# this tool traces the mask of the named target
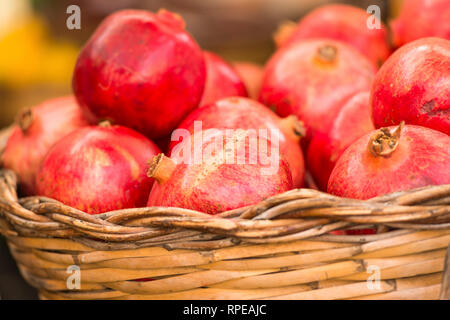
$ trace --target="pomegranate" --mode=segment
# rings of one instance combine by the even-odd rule
[[[24,195],[32,196],[36,194],[36,189],[35,182],[36,176],[43,159],[53,145],[59,140],[74,130],[83,126],[87,126],[88,122],[83,116],[77,103],[73,96],[69,96],[48,100],[35,107],[26,109],[21,112],[17,118],[17,122],[12,131],[1,159],[4,167],[12,170],[19,176],[20,188]]]
[[[370,115],[369,96],[370,92],[362,92],[356,94],[344,103],[331,126],[324,131],[316,132],[310,143],[307,154],[307,166],[316,183],[321,190],[326,191],[329,177],[338,159],[348,146],[365,134],[375,129],[372,123]]]
[[[386,26],[380,21],[373,16],[372,17],[364,10],[354,6],[339,4],[323,5],[306,15],[298,24],[291,23],[283,24],[275,36],[275,41],[278,47],[284,46],[303,39],[320,38],[326,38],[341,41],[355,48],[369,59],[376,65],[380,66],[388,57],[391,51],[388,41],[388,32]],[[374,24],[373,28],[369,28],[370,23]]]
[[[244,130],[251,129],[263,129],[274,130],[278,135],[280,149],[280,153],[284,155],[290,167],[295,188],[304,186],[304,161],[302,151],[299,144],[300,138],[305,134],[301,123],[297,121],[296,116],[291,116],[284,118],[280,118],[265,106],[247,98],[235,97],[225,98],[205,107],[193,111],[180,125],[177,129],[186,129],[190,134],[194,133],[196,123],[202,127],[198,130],[213,129],[240,129]],[[172,151],[182,136],[179,137],[175,136],[176,141],[172,141],[169,150]]]
[[[276,152],[276,145],[275,140],[264,138],[245,130],[236,131],[213,129],[196,132],[192,138],[181,143],[184,149],[182,157],[179,152],[170,158],[162,154],[154,157],[149,169],[149,176],[157,180],[149,196],[148,206],[167,206],[178,207],[196,210],[213,215],[225,211],[257,203],[266,198],[285,191],[292,189],[292,179],[288,164],[280,154]],[[267,146],[266,152],[262,151],[262,145]],[[271,160],[263,159],[270,153]]]
[[[399,15],[395,20],[391,22],[391,26],[393,33],[393,41],[396,46],[401,46],[407,43],[421,38],[430,37],[438,37],[450,40],[450,4],[448,0],[409,0],[403,2]]]
[[[354,49],[343,43],[334,40],[312,39],[310,40],[303,40],[281,49],[271,58],[265,70],[265,74],[259,100],[264,104],[274,109],[280,116],[284,117],[293,114],[305,123],[307,130],[307,142],[317,130],[329,126],[342,103],[357,92],[370,90],[375,73],[375,68],[370,61]]]
[[[247,96],[247,92],[245,86],[237,72],[225,61],[220,57],[210,52],[205,51],[204,53],[207,70],[206,82],[202,98],[199,106],[201,107],[213,103],[219,99],[231,96]]]
[[[249,97],[255,100],[257,100],[261,86],[264,73],[264,70],[262,66],[253,63],[247,62],[241,62],[237,61],[233,63],[233,67],[240,76],[244,83],[246,87]]]
[[[77,61],[73,78],[73,88],[77,98],[86,114],[91,118],[97,120],[107,119],[119,124],[127,126],[141,132],[154,139],[161,138],[168,135],[189,112],[198,106],[203,93],[206,76],[206,69],[203,53],[197,44],[185,30],[182,18],[170,12],[163,10],[156,14],[140,10],[124,10],[111,15],[104,20],[82,50]]]
[[[365,135],[349,146],[339,159],[330,177],[328,185],[328,192],[338,196],[359,199],[366,199],[394,192],[431,185],[450,184],[450,178],[449,164],[450,160],[450,137],[438,131],[423,127],[411,125],[405,125],[401,124],[397,127],[388,127],[373,131]]]
[[[100,126],[94,126],[78,129],[61,140],[52,148],[44,160],[36,179],[38,194],[58,200],[65,204],[86,212],[90,214],[97,214],[120,209],[146,206],[145,204],[154,181],[146,176],[147,161],[160,152],[156,145],[145,137],[131,129],[120,126],[112,126],[103,122]]]
[[[424,126],[450,134],[450,41],[437,38],[425,38],[410,43],[397,50],[386,62],[375,76],[371,97],[372,117],[376,128],[398,124],[403,121],[409,124],[415,124]]]

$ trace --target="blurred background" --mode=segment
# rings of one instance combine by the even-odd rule
[[[310,10],[319,5],[332,2],[352,4],[366,9],[370,5],[376,4],[381,8],[383,20],[388,20],[389,15],[394,14],[398,1],[379,0],[343,1],[315,0],[78,0],[0,0],[0,128],[10,124],[20,108],[34,105],[48,98],[70,93],[71,89],[71,76],[78,52],[81,47],[104,17],[114,11],[125,8],[137,8],[155,11],[164,8],[181,14],[186,22],[188,31],[192,34],[203,48],[217,53],[229,60],[245,60],[263,64],[274,50],[272,36],[279,23],[288,20],[297,20]],[[66,26],[67,6],[77,4],[81,9],[81,30],[69,30]]]

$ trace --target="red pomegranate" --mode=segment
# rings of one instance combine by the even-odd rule
[[[329,177],[337,161],[346,148],[363,135],[375,129],[372,123],[370,115],[369,96],[370,92],[362,92],[355,95],[345,102],[338,112],[334,121],[325,131],[318,131],[312,139],[307,152],[307,166],[315,181],[321,190],[326,191]]]
[[[8,141],[1,159],[4,167],[12,170],[18,175],[20,184],[21,191],[26,195],[30,196],[36,194],[36,189],[35,182],[36,176],[43,159],[53,145],[59,140],[74,130],[89,124],[83,116],[77,103],[73,96],[67,96],[46,101],[35,107],[26,109],[21,112],[17,119],[17,123],[14,127]]]
[[[240,77],[230,64],[229,64],[217,55],[211,52],[205,51],[204,53],[207,70],[206,82],[202,98],[199,106],[201,107],[214,102],[222,98],[233,96],[241,96],[245,97],[248,95],[244,84]]]
[[[192,138],[181,143],[184,147],[183,156],[173,154],[171,159],[162,154],[154,158],[149,170],[149,176],[157,180],[153,188],[148,201],[148,206],[167,206],[178,207],[196,210],[210,214],[215,214],[225,211],[257,203],[264,199],[279,193],[292,189],[292,179],[288,164],[275,150],[277,145],[273,141],[251,133],[245,130],[237,131],[210,129],[195,133]],[[269,153],[271,157],[270,161],[263,160]],[[261,145],[266,147],[263,152]]]
[[[391,26],[393,33],[393,40],[396,46],[401,46],[407,43],[421,38],[430,37],[438,37],[450,40],[450,4],[448,0],[409,0],[403,2],[398,18],[391,22]]]
[[[125,10],[112,14],[103,21],[81,52],[76,65],[73,78],[73,89],[80,104],[89,117],[98,120],[108,119],[115,123],[127,126],[143,133],[152,138],[160,138],[168,135],[189,112],[198,106],[203,93],[206,75],[206,69],[202,50],[184,29],[184,22],[179,16],[164,10],[155,14],[150,12],[137,10]]]
[[[372,16],[364,10],[354,6],[338,4],[322,6],[314,10],[304,17],[298,24],[290,23],[282,25],[275,36],[275,41],[278,47],[288,45],[303,39],[324,38],[340,41],[352,46],[369,59],[376,65],[380,66],[388,57],[391,51],[388,41],[388,32],[386,26],[374,16]]]
[[[217,129],[240,129],[244,130],[251,129],[265,129],[274,130],[278,135],[280,151],[285,157],[290,167],[294,184],[294,187],[303,187],[304,183],[304,174],[305,172],[303,154],[299,143],[300,139],[304,134],[304,130],[301,123],[297,121],[296,116],[291,116],[284,118],[280,118],[274,113],[266,107],[258,102],[247,98],[235,97],[231,97],[222,99],[208,106],[194,110],[179,126],[178,129],[185,129],[191,134],[193,134],[196,126],[202,126],[196,130]],[[183,136],[178,137],[178,132],[175,130],[174,141],[171,142],[169,154],[179,142]]]
[[[65,204],[86,212],[90,214],[96,214],[125,208],[144,207],[153,182],[146,174],[148,160],[160,152],[156,145],[145,137],[131,129],[120,126],[112,126],[104,123],[99,126],[91,126],[74,131],[56,144],[45,158],[36,179],[38,194],[58,200]]]
[[[373,122],[376,128],[398,124],[403,120],[408,124],[415,124],[424,126],[450,134],[450,41],[437,38],[425,38],[410,43],[397,50],[386,62],[376,75],[372,90],[371,101]]]
[[[259,99],[262,103],[274,109],[280,116],[284,117],[292,114],[297,115],[299,119],[305,123],[308,133],[308,140],[316,130],[329,126],[343,102],[353,95],[358,92],[370,90],[375,73],[375,68],[370,61],[354,49],[343,43],[331,40],[313,39],[300,41],[279,50],[270,60],[266,66],[264,79]]]
[[[249,62],[234,61],[233,66],[236,71],[240,76],[244,83],[246,87],[249,97],[257,101],[262,82],[264,73],[264,69],[262,66]]]
[[[450,178],[449,164],[450,160],[450,137],[443,133],[428,128],[400,123],[399,127],[389,127],[373,131],[365,135],[348,147],[337,162],[328,182],[328,192],[338,196],[359,199],[367,199],[385,194],[431,185],[450,184]]]

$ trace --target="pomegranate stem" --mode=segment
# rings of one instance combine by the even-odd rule
[[[109,120],[103,120],[99,122],[98,125],[99,127],[106,128],[110,128],[112,125],[111,121]]]
[[[327,44],[318,48],[317,52],[316,57],[320,62],[325,63],[334,63],[337,57],[337,51],[338,51],[336,47],[332,45]]]
[[[281,129],[281,130],[286,136],[295,141],[299,141],[302,138],[306,136],[306,130],[302,121],[299,121],[297,117],[294,115],[290,115],[290,116],[283,118],[279,121],[279,125]]]
[[[161,153],[156,156],[150,161],[150,165],[147,173],[148,177],[153,178],[161,184],[165,182],[169,179],[176,167],[176,163],[170,158],[166,156],[162,153]]]
[[[33,121],[34,118],[32,109],[30,108],[25,108],[19,113],[16,121],[21,130],[25,133],[30,127],[32,125]]]
[[[370,153],[375,157],[380,156],[387,157],[391,155],[396,149],[399,143],[400,136],[404,125],[404,121],[402,121],[399,126],[398,125],[392,133],[388,128],[381,128],[374,133],[369,140],[368,147]]]

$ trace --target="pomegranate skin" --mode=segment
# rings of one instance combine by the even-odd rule
[[[261,168],[263,167],[259,159],[252,165],[247,160],[244,164],[236,162],[226,164],[224,160],[225,154],[235,159],[240,152],[245,155],[246,159],[250,159],[251,154],[259,154],[255,148],[242,133],[223,138],[223,145],[215,152],[208,154],[206,150],[213,146],[215,137],[222,139],[225,134],[225,130],[217,130],[214,134],[210,135],[211,139],[203,140],[200,145],[203,156],[199,162],[191,161],[183,161],[177,156],[167,157],[162,154],[154,158],[150,167],[149,175],[157,180],[149,196],[148,206],[159,206],[178,207],[200,211],[213,215],[224,211],[238,208],[257,203],[264,199],[292,188],[292,179],[288,164],[282,157],[278,158],[276,165],[268,172],[262,173]],[[193,134],[191,142],[187,148],[193,151],[194,147],[205,134],[208,130]],[[267,143],[270,149],[271,140],[266,140],[262,143]],[[258,138],[258,145],[262,140]]]
[[[294,187],[299,188],[304,186],[304,180],[305,170],[303,154],[299,142],[301,132],[295,132],[301,124],[297,122],[292,118],[280,118],[268,108],[256,101],[247,98],[235,97],[225,98],[205,107],[195,110],[185,118],[178,128],[188,130],[192,135],[194,132],[194,122],[201,121],[202,129],[240,129],[244,130],[251,129],[274,129],[278,134],[281,155],[285,156],[291,170]],[[169,155],[176,145],[183,142],[171,141],[169,149]]]
[[[363,135],[374,130],[370,115],[369,96],[370,92],[361,92],[350,98],[341,108],[331,126],[325,131],[317,132],[312,139],[307,152],[307,166],[320,190],[326,191],[329,177],[337,161],[346,148]]]
[[[329,126],[343,102],[358,92],[370,90],[375,73],[375,67],[369,60],[354,49],[343,43],[331,40],[312,39],[300,41],[277,51],[267,64],[259,101],[273,109],[282,117],[294,114],[305,124],[307,131],[306,144],[316,131]]]
[[[394,125],[404,121],[408,124],[414,124],[432,128],[450,135],[450,41],[437,38],[425,38],[410,43],[399,49],[389,58],[376,75],[373,85],[371,97],[372,117],[375,127],[380,127]]]
[[[249,62],[239,61],[233,62],[233,66],[236,71],[240,76],[246,87],[248,95],[251,99],[257,100],[261,87],[264,74],[264,68],[260,65]]]
[[[400,47],[407,43],[421,38],[430,37],[438,37],[450,40],[450,4],[448,0],[409,0],[403,2],[398,18],[390,23],[393,35],[393,41],[396,46]]]
[[[133,130],[125,127],[105,125],[107,126],[91,126],[74,131],[56,144],[45,158],[36,179],[38,194],[58,200],[65,204],[86,212],[90,214],[97,214],[119,209],[139,207],[144,207],[154,181],[146,176],[147,161],[160,152],[157,146],[144,136]]]
[[[354,6],[337,4],[331,5],[324,5],[312,11],[302,19],[294,26],[288,25],[287,29],[282,30],[279,37],[275,36],[276,42],[279,47],[291,44],[302,39],[325,38],[340,41],[352,46],[369,59],[376,65],[379,66],[387,59],[391,52],[391,49],[388,43],[388,32],[386,26],[380,21],[380,28],[369,29],[367,25],[370,15],[364,10]]]
[[[205,51],[204,53],[207,70],[206,82],[202,98],[199,107],[201,107],[213,103],[222,98],[233,96],[240,96],[247,97],[247,91],[243,82],[240,77],[230,64],[217,55],[211,52]]]
[[[74,96],[66,96],[45,101],[41,104],[33,108],[24,110],[19,116],[17,123],[13,128],[1,158],[4,168],[11,169],[19,176],[20,188],[23,194],[29,196],[36,194],[36,187],[35,183],[36,175],[45,156],[53,145],[59,140],[71,132],[83,126],[87,126],[88,122],[83,116]]]
[[[96,121],[108,119],[115,123],[135,129],[153,139],[161,138],[168,135],[189,112],[198,106],[203,93],[206,76],[206,69],[202,50],[184,29],[184,23],[181,17],[164,10],[156,14],[139,10],[124,10],[111,15],[104,20],[81,51],[76,64],[73,79],[73,88],[76,96],[85,113]]]
[[[394,192],[432,185],[450,184],[450,178],[449,164],[450,160],[450,137],[438,131],[423,127],[412,125],[405,125],[401,131],[397,146],[393,150],[389,150],[389,146],[385,146],[385,150],[390,153],[383,156],[379,155],[375,156],[369,149],[373,137],[382,130],[377,130],[365,135],[349,146],[339,159],[330,177],[328,185],[328,192],[338,196],[359,199],[366,199]],[[397,127],[389,127],[390,132],[399,128]]]

